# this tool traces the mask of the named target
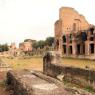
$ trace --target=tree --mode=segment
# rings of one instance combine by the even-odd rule
[[[38,48],[42,48],[40,49],[44,48],[45,45],[45,41],[41,40],[40,41],[36,41],[36,42],[32,44],[32,47],[37,49]]]
[[[54,41],[54,37],[47,37],[45,41],[46,45],[51,46],[53,45]]]
[[[32,42],[32,40],[30,39],[25,39],[24,42],[28,42],[28,41]]]
[[[42,49],[46,46],[52,46],[54,42],[54,37],[47,37],[45,41],[43,40],[37,41],[32,44],[32,47],[35,49],[39,48]]]
[[[9,50],[8,45],[6,44],[2,45],[0,45],[0,52],[7,51]]]
[[[36,42],[32,44],[32,47],[35,49],[39,48],[38,47],[38,42]]]
[[[43,49],[45,45],[45,41],[41,40],[39,41],[38,42],[38,47],[42,49],[42,47]]]

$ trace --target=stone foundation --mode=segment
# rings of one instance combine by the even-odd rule
[[[52,56],[56,56],[51,52],[49,53],[48,51],[48,55],[47,57],[47,53],[46,56],[44,58],[44,63],[43,61],[44,65],[43,63],[44,68],[43,71],[44,69],[43,73],[47,75],[55,78],[59,78],[59,79],[64,81],[64,80],[69,82],[72,83],[73,83],[80,86],[85,87],[93,87],[91,88],[95,89],[95,70],[91,70],[88,68],[84,69],[72,67],[67,67],[63,65],[60,63],[60,64],[56,62],[57,63],[53,63],[54,58],[53,60],[52,57]],[[51,60],[46,61],[48,57],[49,60],[50,59]]]
[[[94,70],[84,69],[77,68],[71,67],[67,67],[63,66],[60,62],[60,54],[56,52],[47,52],[44,57],[43,60],[43,72],[33,71],[28,70],[14,71],[9,71],[7,74],[7,83],[9,88],[14,91],[13,95],[95,95],[95,93],[93,94],[78,88],[72,87],[66,87],[63,82],[64,81],[79,85],[79,86],[86,87],[92,87],[94,91],[95,89],[95,72]]]
[[[9,71],[7,74],[7,84],[9,85],[10,89],[14,91],[14,94],[12,95],[68,95],[66,90],[64,88],[62,84],[57,80],[48,76],[44,75],[43,74],[39,72],[29,71],[24,70],[22,71],[16,71],[12,72],[14,71]]]

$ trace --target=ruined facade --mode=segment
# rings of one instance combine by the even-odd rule
[[[32,46],[30,42],[24,42],[19,44],[19,48],[23,51],[32,51]]]
[[[36,40],[27,39],[27,40],[19,44],[19,48],[20,50],[25,52],[30,51],[32,51],[33,50],[32,45],[35,41]]]
[[[90,55],[90,57],[95,59],[95,26],[90,24],[86,21],[85,17],[81,15],[75,10],[72,8],[66,7],[62,7],[61,9],[60,7],[59,14],[59,21],[58,19],[55,23],[55,46],[56,50],[59,50],[62,54],[63,55],[69,57],[75,57],[82,56],[83,59],[83,55],[84,56],[89,58]]]
[[[11,43],[11,45],[9,47],[8,55],[15,56],[17,55],[18,51],[17,46],[16,48],[16,43]]]

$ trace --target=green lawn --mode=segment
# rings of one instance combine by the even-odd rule
[[[95,69],[95,61],[89,60],[83,59],[85,60],[81,59],[75,59],[67,58],[63,58],[62,61],[63,64],[67,66],[72,66],[81,68],[85,68],[85,66],[88,66],[90,68]]]
[[[42,66],[43,67],[42,65],[43,61],[42,63],[42,58],[33,58],[29,59],[19,58],[21,59],[17,58],[11,59],[7,58],[3,58],[3,61],[9,64],[14,70],[27,69],[31,69],[42,70]]]
[[[12,59],[8,58],[3,58],[4,61],[9,64],[14,68],[12,69],[28,69],[26,68],[31,69],[42,70],[43,65],[43,61],[42,60],[44,59],[37,57],[33,58],[35,57],[28,59],[20,58],[16,58]],[[93,69],[95,69],[95,61],[86,60],[76,59],[66,58],[62,58],[62,64],[63,64],[67,66],[73,66],[81,68],[85,68],[85,66],[87,66]]]
[[[4,61],[9,64],[11,65],[14,70],[27,69],[38,70],[42,71],[43,64],[43,60],[40,56],[40,58],[36,57],[34,58],[27,59],[26,57],[26,59],[22,58],[12,58],[14,59],[8,58],[2,58],[3,60]],[[63,64],[67,66],[73,66],[81,68],[85,68],[85,66],[87,66],[91,68],[95,69],[95,61],[86,60],[76,59],[66,58],[62,58],[62,64]],[[8,95],[10,94],[6,94],[9,92],[4,91],[3,90],[3,89],[5,89],[3,85],[4,85],[3,82],[3,80],[2,82],[1,80],[0,87],[1,90],[0,90],[0,95],[2,95],[3,95],[3,94],[2,94],[1,94],[2,92],[3,91],[3,93],[5,94],[4,95]],[[92,88],[88,87],[84,89],[88,90],[86,91],[92,91]],[[0,75],[1,76],[3,76],[2,80],[3,79],[4,81],[4,78],[5,80],[4,75],[2,72],[2,75]],[[72,88],[73,84],[66,84],[70,87],[71,86]]]

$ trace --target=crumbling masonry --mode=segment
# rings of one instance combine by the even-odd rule
[[[66,7],[62,7],[61,9],[60,7],[59,14],[59,21],[58,19],[55,23],[55,46],[56,50],[59,50],[62,54],[63,55],[69,57],[75,57],[88,58],[95,59],[95,26],[90,24],[85,20],[84,16],[81,15],[76,11],[72,8]]]

